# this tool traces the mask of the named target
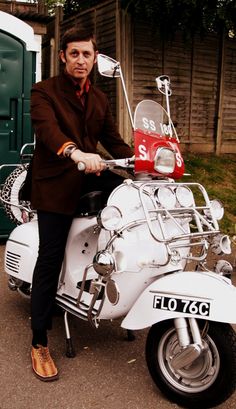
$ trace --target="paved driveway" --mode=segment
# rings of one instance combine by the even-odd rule
[[[35,378],[32,373],[29,354],[31,341],[30,324],[29,300],[23,299],[20,295],[9,290],[7,286],[7,278],[3,270],[3,261],[4,245],[0,245],[0,409],[141,409],[176,409],[180,407],[167,401],[160,393],[151,380],[146,366],[144,353],[147,330],[137,332],[137,339],[131,343],[124,340],[125,332],[119,327],[119,321],[101,324],[99,330],[92,329],[88,323],[71,318],[71,327],[78,356],[72,359],[66,358],[64,354],[64,333],[63,318],[59,316],[55,317],[55,324],[51,334],[50,341],[51,351],[60,369],[60,379],[53,383],[44,383]],[[220,409],[236,409],[236,392],[227,402],[219,406]]]

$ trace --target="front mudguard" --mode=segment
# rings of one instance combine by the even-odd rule
[[[121,327],[128,329],[142,329],[164,320],[182,317],[186,318],[191,317],[221,322],[236,323],[236,288],[232,285],[231,281],[213,272],[202,272],[182,271],[176,273],[170,274],[160,278],[155,281],[145,289],[136,301],[122,322]]]

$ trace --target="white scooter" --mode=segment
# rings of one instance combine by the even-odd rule
[[[207,256],[211,250],[215,255],[230,254],[231,250],[229,237],[220,233],[218,223],[224,212],[219,201],[210,199],[204,187],[197,183],[175,182],[184,175],[184,164],[179,148],[179,142],[169,111],[170,79],[165,76],[157,78],[157,88],[166,96],[167,110],[152,100],[144,100],[138,104],[133,118],[131,114],[120,65],[117,61],[100,54],[98,58],[98,68],[102,75],[121,78],[134,132],[135,150],[135,163],[130,159],[106,161],[109,167],[120,167],[132,170],[133,174],[111,192],[105,207],[100,209],[100,192],[89,194],[79,216],[74,219],[68,238],[63,265],[59,281],[56,302],[63,309],[68,343],[67,356],[74,356],[67,318],[68,313],[88,321],[96,328],[102,320],[123,317],[121,326],[130,331],[150,327],[146,345],[146,360],[151,375],[158,388],[171,400],[185,407],[199,409],[212,407],[226,400],[235,391],[236,375],[236,336],[230,324],[236,323],[236,289],[229,278],[233,268],[226,260],[218,260],[213,271],[207,268]],[[1,192],[1,199],[7,211],[19,225],[12,232],[6,244],[5,259],[5,269],[9,277],[9,288],[30,295],[30,288],[38,251],[37,216],[26,203],[21,203],[17,194],[27,171],[24,165],[20,165],[8,178]],[[22,214],[24,221],[26,212],[30,215],[26,223],[22,223]]]

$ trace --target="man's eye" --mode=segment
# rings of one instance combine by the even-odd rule
[[[73,52],[71,53],[72,57],[77,57],[78,55],[78,53],[77,52]]]

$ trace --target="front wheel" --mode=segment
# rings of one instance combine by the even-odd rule
[[[158,388],[171,400],[184,407],[195,409],[202,409],[211,408],[225,401],[234,392],[236,384],[236,336],[234,331],[230,325],[226,324],[211,322],[208,323],[208,331],[203,330],[203,338],[208,347],[192,364],[177,370],[175,370],[171,363],[172,359],[180,350],[177,336],[173,321],[163,321],[152,326],[147,337],[146,350],[146,357],[148,368],[153,379]]]

